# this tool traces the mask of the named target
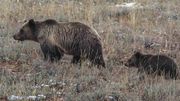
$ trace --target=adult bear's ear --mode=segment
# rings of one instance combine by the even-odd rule
[[[30,19],[28,23],[30,28],[33,29],[35,28],[35,23],[34,19]]]

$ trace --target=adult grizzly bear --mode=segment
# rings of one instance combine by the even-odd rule
[[[130,67],[134,67],[138,68],[138,72],[143,73],[141,72],[146,72],[147,74],[151,74],[160,75],[164,74],[165,78],[169,78],[169,77],[173,79],[176,79],[177,77],[177,66],[175,62],[170,58],[164,55],[151,55],[149,54],[145,55],[139,52],[136,52],[136,53],[132,55],[130,59],[129,59],[125,65],[126,66]]]
[[[35,21],[31,18],[20,30],[20,31],[13,36],[15,40],[23,41],[26,40],[31,40],[40,43],[41,48],[44,55],[44,60],[50,59],[51,61],[60,60],[62,57],[64,53],[69,55],[73,55],[72,63],[78,63],[82,57],[84,57],[88,59],[94,64],[99,66],[100,65],[104,67],[105,67],[105,63],[103,57],[101,40],[97,32],[93,29],[86,25],[79,22],[58,22],[54,20],[50,19],[43,21]]]

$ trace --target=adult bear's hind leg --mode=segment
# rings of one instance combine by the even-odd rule
[[[91,51],[91,53],[89,57],[91,62],[99,67],[100,66],[104,67],[105,69],[106,65],[105,67],[105,63],[102,52],[101,47],[99,47],[99,49],[98,47],[96,51],[96,49]]]

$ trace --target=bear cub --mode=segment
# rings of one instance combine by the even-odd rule
[[[177,79],[177,66],[175,62],[170,58],[164,55],[156,55],[146,54],[146,55],[139,52],[135,52],[130,58],[130,60],[129,58],[126,64],[125,62],[125,66],[130,67],[134,67],[138,68],[138,73],[140,73],[144,72],[148,74],[154,75],[154,76],[158,75],[162,75],[165,76],[166,79],[172,78],[173,79]]]

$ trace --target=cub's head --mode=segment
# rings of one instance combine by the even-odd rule
[[[37,36],[36,32],[37,28],[36,22],[32,19],[30,20],[20,29],[18,33],[17,33],[12,37],[16,40],[22,41],[26,40],[30,40],[37,41]]]
[[[140,63],[140,59],[142,55],[140,52],[135,52],[128,60],[125,64],[125,66],[130,67],[138,67]]]

